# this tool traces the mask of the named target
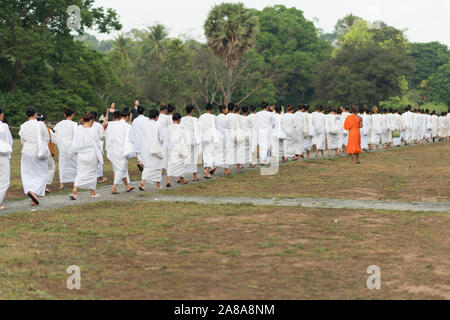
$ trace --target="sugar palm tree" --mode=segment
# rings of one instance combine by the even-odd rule
[[[255,45],[257,32],[258,34],[258,17],[255,10],[247,9],[241,4],[223,3],[214,7],[210,12],[204,27],[208,45],[211,51],[221,59],[227,71],[226,87],[224,91],[225,103],[231,102],[232,93],[233,75],[234,68],[240,64],[244,57],[245,53]]]

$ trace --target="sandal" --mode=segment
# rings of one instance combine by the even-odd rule
[[[27,195],[35,205],[39,205],[40,203],[39,198],[35,195],[30,192]]]
[[[77,196],[72,194],[69,196],[71,200],[75,201],[78,200]]]
[[[139,189],[141,192],[145,192],[146,191],[144,187],[140,186],[139,185]]]
[[[137,163],[137,166],[140,172],[142,173],[144,170],[143,166],[139,163],[138,165]]]
[[[171,184],[169,183],[167,183],[166,187],[169,188],[171,188]]]
[[[182,181],[184,182],[180,182],[181,185],[186,185],[191,181],[187,180]]]
[[[132,187],[125,192],[129,193],[131,192],[136,189],[135,188],[135,187]]]
[[[119,192],[112,191],[111,194],[114,195],[118,195],[121,193]]]

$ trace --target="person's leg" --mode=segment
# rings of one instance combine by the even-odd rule
[[[139,190],[141,191],[145,191],[145,180],[141,180],[141,182],[139,186]]]
[[[112,193],[115,194],[119,194],[117,191],[118,184],[114,184],[112,188]]]

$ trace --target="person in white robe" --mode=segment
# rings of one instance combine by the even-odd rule
[[[215,160],[215,149],[218,142],[218,137],[216,127],[216,117],[213,113],[213,105],[209,102],[205,107],[206,112],[200,116],[198,121],[200,132],[202,139],[202,149],[204,173],[204,177],[207,179],[211,179],[211,171],[216,171]],[[184,175],[178,175],[183,177]]]
[[[244,141],[244,164],[248,164],[250,168],[255,167],[257,161],[253,159],[254,155],[252,150],[254,142],[253,141],[255,138],[253,126],[253,117],[249,116],[250,108],[247,106],[243,106],[241,110],[242,110],[242,115],[240,115],[241,125]]]
[[[361,147],[363,151],[368,151],[369,149],[370,133],[371,129],[370,116],[368,113],[367,106],[363,106],[365,107],[360,108],[360,114],[359,114],[363,121],[363,126],[361,129]]]
[[[421,115],[418,109],[414,109],[413,118],[413,125],[412,129],[413,143],[418,144],[420,143],[421,137],[420,139],[421,131]]]
[[[430,112],[427,108],[425,115],[425,124],[426,122],[425,129],[426,127],[425,135],[425,139],[428,144],[431,141],[432,137],[432,118],[430,114]]]
[[[100,123],[96,121],[98,115],[96,111],[89,112],[93,115],[94,119],[93,127],[95,132],[97,133],[98,138],[99,148],[102,153],[103,156],[104,154],[104,147],[105,127]],[[104,177],[103,167],[103,163],[99,162],[98,168],[97,171],[98,183],[104,183],[109,180],[108,179],[107,177]]]
[[[275,125],[272,131],[272,143],[271,141],[272,148],[272,163],[274,163],[273,161],[277,161],[275,163],[279,163],[280,157],[282,160],[282,162],[288,162],[287,158],[285,158],[284,153],[284,143],[286,136],[283,130],[282,125],[282,106],[277,104],[274,109],[275,109],[274,118]]]
[[[51,193],[50,187],[53,182],[56,169],[56,167],[54,159],[55,154],[54,156],[50,151],[50,155],[48,158],[48,166],[49,170],[48,174],[46,190],[46,193]],[[42,122],[46,125],[50,141],[49,142],[49,152],[50,150],[50,144],[53,144],[56,140],[56,136],[53,130],[53,129],[48,128],[46,124],[46,119],[45,115],[38,115],[38,116],[37,120]]]
[[[281,128],[285,135],[284,144],[283,148],[285,153],[283,155],[285,159],[292,159],[292,161],[297,161],[296,152],[296,117],[294,113],[294,106],[288,104],[287,109],[287,113],[283,114],[281,118]],[[303,132],[302,135],[303,137]]]
[[[163,144],[162,143],[164,154],[164,162],[163,169],[167,170],[168,161],[167,152],[167,141],[166,137],[167,129],[171,124],[172,126],[172,116],[167,115],[168,111],[168,106],[167,106],[163,104],[160,108],[160,114],[157,122],[159,126],[161,131]]]
[[[186,160],[189,156],[189,153],[185,143],[185,131],[180,123],[182,118],[179,113],[175,113],[172,117],[174,123],[167,128],[167,144],[168,158],[167,181],[167,187],[170,188],[171,186],[171,177],[177,177],[177,183],[184,185],[190,182],[184,178],[185,172],[185,164]],[[206,117],[203,117],[204,122]],[[211,118],[208,120],[212,120]]]
[[[150,120],[144,127],[141,150],[141,157],[144,167],[142,174],[141,183],[139,187],[140,191],[145,191],[145,183],[147,182],[156,184],[156,189],[161,190],[162,171],[164,164],[164,152],[162,144],[162,134],[159,126],[157,122],[159,115],[159,111],[153,108],[149,113]]]
[[[230,174],[230,167],[237,164],[237,169],[240,170],[245,161],[245,142],[241,126],[241,121],[240,116],[238,113],[236,105],[231,102],[228,106],[226,140],[226,162],[228,170],[227,174]]]
[[[301,103],[298,107],[298,111],[294,113],[295,119],[295,159],[292,160],[297,160],[302,159],[304,158],[305,146],[305,134],[304,132],[306,119],[306,115],[304,106]]]
[[[227,142],[227,138],[228,122],[229,118],[227,117],[228,109],[226,105],[220,105],[219,108],[220,114],[216,118],[216,125],[218,141],[215,148],[215,163],[216,167],[223,168],[225,169],[225,174],[230,174],[230,170],[227,164],[226,158],[227,154],[226,150]],[[209,173],[214,174],[214,169]]]
[[[384,112],[380,114],[381,132],[382,130],[381,137],[381,141],[383,149],[388,149],[390,146],[390,139],[392,138],[392,134],[390,122],[390,118],[388,113],[388,109],[384,109]]]
[[[48,148],[49,136],[45,123],[37,121],[37,113],[34,107],[28,107],[26,110],[28,121],[22,124],[20,128],[19,135],[23,146],[22,150],[21,169],[22,184],[23,186],[24,192],[31,200],[32,206],[41,204],[40,203],[39,197],[44,197],[47,183],[48,173],[48,160],[50,153]]]
[[[275,126],[275,122],[273,113],[268,111],[269,105],[263,101],[262,106],[262,111],[258,112],[255,117],[255,122],[257,133],[259,149],[259,156],[261,164],[265,165],[270,163],[272,132]]]
[[[439,131],[439,116],[438,116],[436,111],[433,111],[431,116],[432,122],[432,139],[434,143],[438,137]]]
[[[3,122],[5,117],[4,112],[2,108],[0,108],[0,210],[6,210],[6,208],[3,204],[7,191],[10,185],[10,162],[13,144],[13,139],[11,133],[7,124]]]
[[[250,162],[249,168],[253,168],[257,165],[258,157],[258,148],[257,133],[255,121],[257,111],[257,107],[255,106],[251,106],[250,109],[250,113],[249,113],[247,118],[249,128],[251,125],[251,130],[249,133],[249,149],[250,157],[249,164]]]
[[[318,158],[319,152],[324,156],[325,145],[326,129],[326,117],[324,113],[324,106],[317,106],[315,111],[312,114],[312,120],[314,128],[314,134],[312,142],[313,146],[315,146],[315,156]]]
[[[404,126],[404,122],[399,110],[397,108],[394,112],[395,131],[398,136],[399,137],[393,138],[393,146],[397,146],[396,147],[400,146],[403,138]]]
[[[334,109],[330,108],[327,115],[326,116],[326,135],[328,151],[328,156],[332,156],[332,152],[334,151],[336,156],[337,155],[339,154],[339,142],[338,135],[339,131],[342,131],[340,126],[339,128],[338,123],[339,125],[337,117],[336,112]]]
[[[315,130],[310,106],[306,104],[305,109],[305,120],[304,133],[305,141],[304,146],[306,153],[306,158],[309,159],[311,151],[312,151],[313,141],[312,141],[315,134]]]
[[[76,129],[72,145],[72,151],[76,154],[77,164],[77,175],[74,184],[74,188],[70,197],[71,200],[78,200],[78,191],[80,188],[90,190],[90,198],[99,198],[100,196],[96,191],[98,179],[97,175],[98,163],[103,163],[103,156],[98,143],[98,135],[96,131],[93,127],[94,119],[93,115],[89,113],[83,116],[81,123]]]
[[[68,183],[72,183],[75,181],[77,166],[76,159],[76,155],[72,151],[72,144],[74,136],[75,131],[77,127],[77,123],[73,121],[74,116],[74,112],[70,109],[66,109],[64,115],[65,115],[65,119],[55,125],[54,129],[56,137],[56,142],[59,152],[59,177],[60,183],[59,190],[64,189],[64,184]]]
[[[414,116],[412,112],[411,111],[411,107],[409,104],[405,109],[405,111],[402,115],[403,122],[404,124],[403,141],[405,145],[408,145],[413,142],[413,120]]]
[[[145,128],[149,121],[149,118],[145,116],[145,108],[139,105],[137,109],[137,113],[138,115],[136,119],[132,123],[129,139],[132,144],[133,144],[138,162],[137,166],[141,173],[142,173],[144,169],[141,156],[143,141],[142,141],[144,134]]]
[[[381,115],[378,111],[378,107],[374,106],[372,110],[371,120],[372,124],[371,140],[370,143],[369,149],[372,150],[375,146],[378,151],[380,145],[382,132],[381,119]]]
[[[448,127],[447,118],[447,113],[443,112],[442,112],[440,117],[439,118],[439,141],[444,141],[447,137],[447,129],[448,131],[447,125]]]
[[[447,136],[446,140],[449,140],[450,138],[450,107],[449,110],[446,114],[447,119],[446,124],[447,122]]]
[[[199,129],[198,120],[197,118],[193,117],[194,109],[194,105],[188,104],[185,109],[186,113],[186,116],[182,118],[180,123],[185,131],[185,142],[190,156],[186,160],[186,174],[193,174],[193,181],[200,181],[197,175],[198,167],[199,163],[200,165],[199,157],[202,151],[201,144],[201,133]]]
[[[129,185],[130,181],[128,170],[128,160],[130,156],[129,151],[127,154],[127,144],[130,144],[128,137],[132,126],[128,123],[129,115],[129,111],[122,111],[122,114],[114,114],[114,121],[108,123],[108,126],[105,133],[107,157],[111,162],[114,173],[114,180],[111,193],[114,195],[121,194],[117,190],[119,184],[124,184],[127,192],[132,192],[135,188]]]

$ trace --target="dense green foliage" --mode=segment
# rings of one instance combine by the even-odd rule
[[[171,38],[165,25],[157,24],[144,29],[134,29],[111,40],[100,41],[85,31],[94,28],[104,33],[122,29],[116,14],[112,9],[95,8],[94,0],[3,0],[0,16],[0,106],[6,109],[8,120],[14,126],[24,121],[23,112],[26,106],[34,105],[52,121],[60,120],[64,107],[72,107],[78,116],[87,111],[94,110],[102,112],[114,101],[120,108],[131,105],[136,98],[147,108],[164,103],[174,103],[178,109],[190,102],[200,111],[206,102],[217,104],[233,101],[239,104],[257,105],[262,101],[297,104],[303,103],[331,105],[356,104],[377,104],[399,108],[409,104],[443,111],[450,102],[450,53],[447,46],[436,42],[426,43],[409,43],[402,32],[381,22],[371,23],[353,15],[340,18],[333,34],[324,34],[297,9],[277,5],[260,10],[248,9],[239,4],[225,4],[214,6],[205,23],[206,44],[195,40]],[[81,24],[77,30],[70,30],[67,25],[67,8],[71,4],[81,8]]]

